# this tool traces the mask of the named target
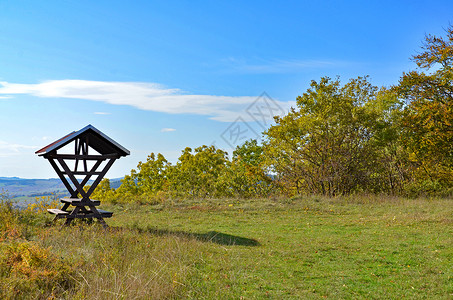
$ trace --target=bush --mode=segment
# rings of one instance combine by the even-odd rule
[[[1,259],[0,268],[0,296],[2,299],[9,298],[47,298],[57,291],[61,293],[75,285],[74,275],[74,268],[73,264],[68,263],[52,254],[48,248],[43,248],[35,243],[26,241],[24,242],[14,242],[2,245],[0,255]]]

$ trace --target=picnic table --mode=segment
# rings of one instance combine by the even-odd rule
[[[100,205],[100,201],[94,200],[83,201],[83,199],[77,198],[60,198],[61,202],[63,203],[63,207],[60,209],[47,209],[48,212],[55,215],[54,221],[62,218],[66,218],[65,225],[69,225],[73,219],[80,218],[92,220],[95,217],[105,228],[107,225],[103,219],[112,217],[113,213],[108,211],[102,210],[95,207]]]
[[[77,132],[73,132],[37,151],[36,154],[43,157],[48,160],[64,185],[70,194],[70,197],[60,199],[63,205],[61,209],[48,209],[48,212],[55,215],[54,221],[62,218],[66,218],[65,225],[69,225],[74,219],[79,218],[93,220],[95,217],[105,228],[107,225],[103,219],[112,217],[113,213],[99,209],[100,201],[90,199],[93,192],[115,161],[119,158],[130,154],[130,152],[91,125],[89,125]],[[84,188],[93,176],[96,178],[91,184],[90,188],[86,192]],[[74,153],[67,153],[67,149],[69,144],[74,144]],[[75,176],[85,176],[80,182]],[[64,153],[58,153],[58,151],[64,151]],[[89,153],[90,149],[94,154]],[[70,167],[72,161],[73,168]]]

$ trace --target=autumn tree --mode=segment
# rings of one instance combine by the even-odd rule
[[[263,148],[255,139],[246,141],[243,145],[238,145],[233,153],[232,161],[226,165],[223,173],[218,180],[219,187],[218,189],[219,195],[227,197],[239,197],[243,198],[258,197],[265,197],[278,192],[272,179],[266,171],[263,163],[264,159]]]
[[[418,65],[418,70],[404,73],[395,89],[399,95],[406,103],[401,125],[404,132],[403,143],[410,152],[411,162],[416,166],[414,174],[420,184],[424,184],[428,181],[434,184],[438,183],[442,186],[449,185],[453,183],[453,93],[453,25],[446,30],[446,37],[439,37],[432,35],[426,35],[421,54],[413,55],[412,60]]]
[[[193,149],[189,147],[184,149],[175,166],[171,168],[169,175],[169,190],[175,197],[191,197],[198,198],[214,197],[218,192],[218,179],[224,171],[228,161],[227,153],[224,151],[213,146],[208,146],[204,145]]]
[[[164,190],[164,189],[167,184],[167,178],[170,166],[169,162],[166,159],[161,153],[158,153],[157,156],[152,152],[144,163],[140,162],[137,167],[139,171],[135,177],[137,184],[138,188],[144,193],[153,195],[160,191]]]
[[[231,160],[236,161],[240,160],[249,165],[258,167],[258,166],[262,165],[263,161],[263,146],[259,145],[256,139],[246,140],[242,145],[238,145],[233,152],[233,156]]]
[[[380,179],[381,175],[379,168],[381,159],[376,150],[379,143],[386,143],[386,138],[383,130],[390,121],[390,111],[394,109],[396,104],[396,99],[387,98],[384,92],[371,85],[366,78],[352,79],[342,87],[339,78],[333,80],[327,77],[322,77],[319,82],[312,81],[309,89],[301,96],[297,97],[297,108],[293,108],[285,117],[275,117],[276,124],[266,131],[265,157],[267,163],[277,175],[278,180],[288,194],[307,193],[330,195],[346,194],[360,190],[368,190],[377,188],[375,183]]]
[[[106,202],[112,201],[115,197],[115,191],[110,185],[110,180],[107,178],[103,178],[105,179],[102,179],[98,186],[96,188],[92,195],[93,199],[99,200],[102,201],[108,201]]]
[[[166,187],[168,183],[168,175],[171,165],[162,154],[158,153],[156,157],[155,153],[151,153],[145,162],[139,162],[137,166],[137,170],[132,169],[130,175],[126,175],[122,180],[122,185],[116,190],[116,199],[125,202],[137,201],[144,202],[154,202],[156,197],[158,194],[166,191]]]

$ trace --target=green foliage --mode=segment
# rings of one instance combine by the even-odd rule
[[[98,186],[96,188],[92,195],[92,198],[97,200],[113,202],[115,201],[115,190],[110,187],[110,180],[106,178],[105,178],[103,179],[102,179]],[[84,186],[88,189],[89,189],[89,186]]]
[[[156,158],[155,153],[151,153],[148,157],[146,163],[139,162],[138,167],[137,165],[138,173],[133,178],[136,182],[138,189],[143,193],[154,195],[158,192],[163,190],[167,183],[168,172],[170,165],[163,155],[159,153]]]
[[[34,212],[41,213],[47,212],[47,209],[57,207],[60,203],[59,199],[55,197],[46,196],[42,196],[40,197],[35,197],[35,201],[30,203],[25,210],[25,212],[29,212],[30,213]]]
[[[246,163],[247,165],[254,166],[258,167],[262,165],[264,159],[263,154],[263,147],[258,144],[257,140],[253,139],[245,141],[243,145],[238,145],[233,152],[233,161],[240,161]]]
[[[129,202],[153,203],[156,201],[162,201],[162,193],[167,190],[168,182],[168,175],[171,165],[167,161],[163,155],[159,153],[157,156],[152,152],[147,158],[146,162],[139,162],[137,166],[137,170],[133,169],[130,175],[126,175],[122,180],[121,186],[116,191],[110,187],[110,181],[107,179],[103,179],[94,192],[92,197],[100,200],[114,203],[118,202],[122,203]]]
[[[182,154],[179,158],[177,164],[170,170],[170,176],[169,189],[174,196],[179,197],[199,198],[214,197],[222,192],[218,190],[218,179],[224,171],[228,163],[227,153],[224,151],[213,146],[203,146],[197,148],[193,151],[188,147],[183,150]]]
[[[398,108],[396,99],[383,90],[379,91],[364,78],[352,79],[342,87],[338,78],[334,80],[324,76],[319,82],[312,81],[311,86],[303,95],[297,98],[297,109],[292,109],[285,117],[276,117],[276,124],[266,131],[267,142],[265,146],[265,156],[268,164],[276,173],[287,194],[310,193],[334,196],[359,191],[389,190],[391,187],[375,184],[382,179],[381,172],[385,165],[381,161],[383,155],[379,155],[379,149],[388,147],[394,140],[395,132],[389,129],[392,123],[392,111]]]
[[[228,164],[223,173],[218,180],[220,188],[219,190],[221,195],[227,197],[249,198],[254,197],[266,197],[278,193],[277,187],[272,179],[266,171],[263,162],[264,162],[263,147],[258,144],[256,140],[250,140],[241,145],[237,146],[234,152],[232,161]]]
[[[137,177],[136,171],[133,168],[131,171],[131,175],[127,175],[121,180],[121,184],[119,188],[116,190],[116,194],[119,195],[120,202],[126,202],[136,197],[140,194],[135,178]]]
[[[451,187],[453,183],[452,177],[453,173],[453,84],[453,27],[449,27],[446,38],[438,37],[430,35],[426,36],[423,51],[419,54],[412,57],[421,70],[408,72],[404,74],[395,88],[400,98],[406,102],[401,124],[404,137],[402,143],[410,153],[409,157],[413,166],[413,172],[412,177],[414,182],[437,182],[445,187]],[[422,71],[434,70],[430,74]]]
[[[161,203],[170,198],[182,199],[187,198],[240,197],[250,197],[265,196],[275,193],[275,186],[272,180],[263,169],[263,163],[262,146],[258,145],[255,139],[240,146],[234,151],[232,161],[229,160],[226,152],[213,146],[203,146],[192,149],[188,147],[183,150],[181,155],[175,165],[170,164],[161,153],[156,156],[153,152],[148,157],[146,163],[139,162],[136,170],[132,170],[130,175],[125,176],[120,187],[115,191],[111,189],[108,180],[103,180],[96,190],[93,197],[104,201],[125,203],[129,202],[152,203]]]

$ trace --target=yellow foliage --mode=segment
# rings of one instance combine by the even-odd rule
[[[36,201],[32,203],[28,204],[27,208],[26,209],[27,212],[33,212],[40,213],[45,212],[50,208],[54,208],[59,206],[60,205],[60,201],[54,197],[47,196],[44,196],[40,197],[36,197]]]

